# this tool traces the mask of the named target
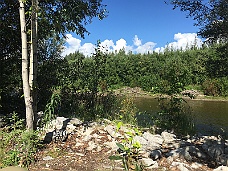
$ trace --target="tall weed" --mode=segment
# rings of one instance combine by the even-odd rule
[[[164,130],[169,130],[173,131],[178,134],[185,135],[190,135],[195,133],[194,117],[193,116],[191,112],[190,108],[185,100],[181,98],[179,98],[173,95],[174,96],[164,97],[160,97],[159,100],[159,105],[161,110],[158,112],[154,119],[154,124],[158,127],[163,131]]]
[[[0,131],[0,139],[1,137],[0,146],[1,147],[0,154],[0,167],[19,165],[23,166],[27,166],[32,162],[35,160],[35,154],[40,145],[40,141],[39,139],[38,132],[34,131],[30,131],[26,130],[23,124],[24,124],[24,120],[18,118],[17,114],[13,112],[11,120],[10,118],[12,124],[4,129]]]

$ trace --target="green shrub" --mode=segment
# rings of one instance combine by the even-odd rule
[[[37,150],[40,146],[38,132],[34,131],[29,131],[25,129],[23,125],[24,121],[20,119],[18,119],[17,113],[13,113],[11,120],[12,125],[11,125],[0,131],[1,140],[0,143],[1,150],[0,151],[0,167],[19,165],[23,166],[27,166],[32,162],[35,160],[35,154]]]
[[[205,95],[212,96],[218,96],[220,93],[220,87],[219,83],[217,79],[209,79],[205,81],[204,81],[202,85],[202,88]]]
[[[218,94],[225,97],[228,96],[228,76],[226,77],[219,78],[218,82],[220,87],[220,94]]]
[[[189,134],[193,134],[195,133],[195,129],[194,120],[189,107],[188,107],[186,102],[185,100],[181,98],[177,98],[176,96],[171,96],[167,97],[163,97],[159,98],[159,105],[161,110],[157,114],[154,118],[154,124],[162,130],[171,130],[178,134],[184,135]]]

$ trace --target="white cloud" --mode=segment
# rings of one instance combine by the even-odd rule
[[[112,51],[114,46],[115,46],[113,40],[106,40],[108,39],[105,40],[99,44],[102,45],[100,46],[104,49],[104,53],[107,49],[108,52]]]
[[[62,56],[64,56],[68,54],[73,53],[76,51],[78,51],[81,46],[81,40],[74,38],[71,34],[67,34],[66,37],[67,37],[66,41],[68,45],[69,46],[64,46],[64,50],[65,49],[63,53],[62,52]]]
[[[134,51],[137,53],[145,54],[146,53],[153,53],[154,50],[153,50],[156,44],[157,43],[152,42],[148,42],[144,44],[137,47]]]
[[[114,50],[117,51],[121,50],[122,49],[126,49],[127,45],[127,42],[122,38],[116,41],[116,45],[114,46]]]
[[[174,35],[174,39],[175,41],[168,44],[164,47],[156,47],[155,49],[156,43],[152,42],[147,42],[143,44],[141,39],[139,39],[137,35],[134,36],[133,41],[133,45],[131,46],[127,44],[126,40],[122,38],[118,40],[114,43],[113,40],[109,40],[107,39],[103,41],[99,44],[103,47],[100,49],[104,52],[119,52],[119,50],[124,49],[126,53],[130,52],[143,54],[146,53],[153,53],[154,51],[159,53],[164,51],[166,49],[164,48],[182,49],[186,49],[186,47],[191,47],[195,45],[199,47],[202,45],[202,39],[198,38],[196,33],[178,33]],[[70,34],[66,34],[67,38],[66,40],[67,44],[68,45],[64,46],[65,50],[62,54],[62,56],[78,51],[82,53],[86,56],[90,56],[95,53],[95,45],[91,43],[86,43],[82,45],[81,44],[81,40],[74,37]]]
[[[142,43],[140,39],[139,39],[137,35],[136,34],[133,40],[134,45],[136,46],[140,46]]]
[[[83,44],[79,49],[79,52],[83,53],[85,56],[90,56],[95,53],[95,45],[94,45],[91,43],[87,43]]]
[[[176,49],[180,49],[182,48],[183,50],[187,48],[194,47],[192,46],[196,46],[200,47],[202,44],[202,40],[199,38],[198,38],[196,33],[187,33],[181,34],[183,33],[178,33],[174,35],[174,40],[176,40],[176,42],[169,43],[167,46],[167,47]]]

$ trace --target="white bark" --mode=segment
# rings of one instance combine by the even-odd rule
[[[19,0],[20,6],[19,10],[20,18],[21,31],[22,49],[22,75],[23,87],[24,97],[26,109],[26,125],[27,129],[32,130],[33,130],[33,121],[34,117],[32,103],[30,88],[29,81],[29,64],[28,57],[27,38],[26,26],[25,13],[24,4],[23,0]]]
[[[34,129],[36,129],[37,113],[37,62],[37,41],[38,37],[37,33],[37,14],[38,0],[32,0],[32,8],[31,25],[31,41],[30,58],[30,64],[29,79],[29,83],[31,90],[31,98],[33,106],[34,120]]]

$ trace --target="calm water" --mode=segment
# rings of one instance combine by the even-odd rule
[[[187,100],[188,105],[190,106],[193,114],[194,114],[196,122],[196,125],[199,132],[212,132],[222,128],[223,129],[227,132],[228,132],[228,101],[215,101],[195,100]],[[142,113],[144,111],[154,114],[159,111],[158,102],[156,99],[152,98],[142,98],[140,97],[136,99],[136,105]]]

